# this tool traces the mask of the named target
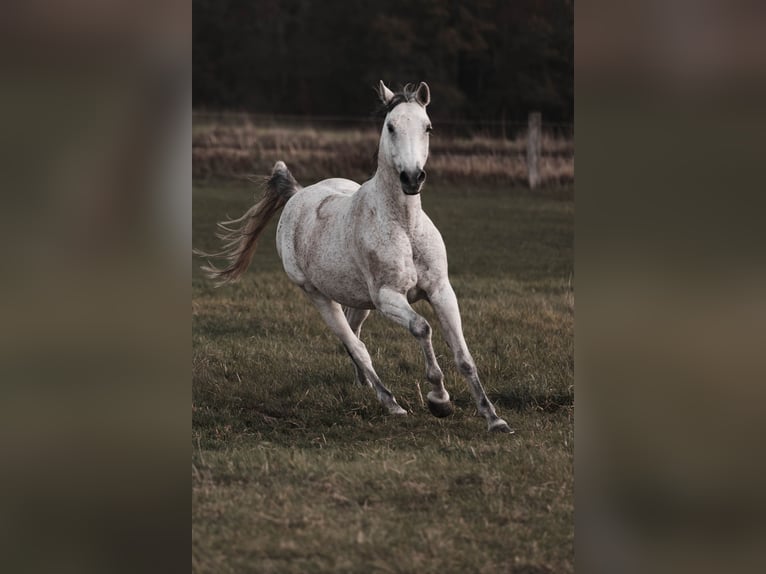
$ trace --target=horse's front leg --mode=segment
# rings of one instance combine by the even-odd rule
[[[426,362],[426,377],[433,387],[427,395],[429,409],[434,416],[443,417],[450,415],[453,411],[449,395],[444,386],[444,377],[442,371],[437,362],[431,340],[432,329],[427,321],[412,309],[405,295],[393,289],[384,287],[377,292],[373,297],[376,306],[382,314],[396,323],[405,327],[420,343]]]
[[[514,432],[505,421],[497,415],[494,407],[488,398],[480,381],[475,363],[465,342],[457,299],[453,289],[448,281],[444,281],[440,286],[428,294],[429,300],[440,320],[445,338],[454,355],[456,365],[466,381],[476,402],[478,410],[487,420],[489,431]]]

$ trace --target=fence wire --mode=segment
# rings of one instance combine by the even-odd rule
[[[242,178],[254,173],[267,174],[277,158],[286,161],[295,172],[308,179],[322,179],[340,174],[362,182],[374,172],[376,165],[373,152],[377,148],[381,119],[372,117],[272,115],[225,111],[194,111],[192,136],[193,172],[194,178]],[[542,122],[540,131],[534,139],[534,153],[530,153],[529,124],[521,122],[449,120],[441,121],[434,119],[435,135],[431,142],[429,165],[443,180],[466,181],[484,181],[509,184],[550,185],[570,185],[574,180],[574,149],[573,124]],[[529,173],[537,173],[533,183]]]
[[[335,115],[309,116],[285,114],[263,114],[239,111],[221,111],[195,110],[191,116],[195,124],[216,123],[229,125],[250,123],[254,125],[265,126],[315,127],[328,126],[343,128],[357,128],[361,129],[375,127],[381,122],[380,118],[373,116],[339,116]],[[517,137],[525,133],[528,127],[528,122],[517,121],[432,118],[435,130],[451,135],[462,136],[479,135],[506,139]],[[543,132],[558,137],[571,138],[574,134],[574,124],[565,122],[547,122],[544,118],[541,124]]]

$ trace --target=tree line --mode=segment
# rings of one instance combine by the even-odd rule
[[[366,0],[193,0],[193,101],[196,108],[244,110],[261,113],[360,116],[369,115],[375,103],[372,87],[382,78],[393,90],[405,82],[428,81],[433,101],[429,111],[433,117],[466,120],[524,121],[531,110],[541,111],[546,121],[569,122],[573,117],[573,1],[567,0]]]

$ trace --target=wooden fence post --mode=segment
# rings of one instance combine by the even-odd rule
[[[530,112],[528,123],[527,146],[527,157],[528,179],[530,189],[535,189],[538,185],[540,181],[539,170],[539,164],[541,141],[541,112]]]

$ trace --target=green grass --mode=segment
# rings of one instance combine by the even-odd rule
[[[489,396],[517,434],[490,435],[453,363],[427,303],[414,305],[435,327],[434,346],[456,406],[455,414],[445,419],[433,418],[419,400],[428,390],[420,347],[408,333],[373,313],[361,333],[379,374],[410,416],[387,417],[371,390],[354,387],[352,363],[311,305],[283,273],[274,247],[274,224],[267,230],[249,272],[236,284],[214,290],[195,265],[193,276],[193,542],[192,563],[194,572],[506,572],[533,573],[573,571],[573,190],[538,191],[431,184],[425,189],[422,204],[444,235],[450,261],[450,275],[461,305],[465,333]],[[194,246],[214,248],[214,221],[239,214],[252,203],[256,188],[221,184],[194,188]]]

